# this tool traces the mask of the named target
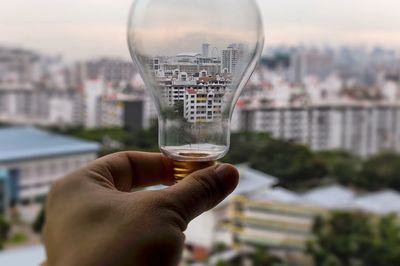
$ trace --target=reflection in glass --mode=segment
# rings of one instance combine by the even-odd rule
[[[138,66],[147,88],[152,92],[159,114],[159,142],[162,153],[177,161],[214,161],[224,156],[229,149],[230,123],[233,110],[242,90],[252,73],[261,54],[264,42],[264,34],[258,8],[253,0],[135,0],[129,18],[128,39],[131,55]]]

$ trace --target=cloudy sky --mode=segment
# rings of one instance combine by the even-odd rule
[[[128,50],[126,46],[126,23],[128,11],[132,1],[130,0],[0,0],[0,44],[15,45],[34,49],[53,54],[58,53],[63,54],[69,60],[88,58],[101,55],[128,57]],[[267,39],[266,45],[277,44],[350,44],[383,45],[400,50],[400,0],[394,0],[285,0],[258,0],[262,11]]]

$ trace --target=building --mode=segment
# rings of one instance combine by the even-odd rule
[[[51,125],[66,126],[72,126],[81,125],[83,121],[83,102],[82,94],[76,90],[63,90],[28,87],[4,88],[0,88],[0,121],[13,124],[36,125],[42,125],[47,126]]]
[[[236,70],[238,65],[240,53],[239,48],[237,44],[231,44],[226,49],[222,51],[222,71],[226,71],[225,70],[229,73],[235,73]]]
[[[241,178],[238,186],[234,192],[214,209],[201,215],[190,223],[185,233],[187,243],[197,246],[201,246],[210,249],[215,244],[220,243],[224,243],[231,246],[233,240],[233,236],[228,227],[230,207],[229,203],[237,196],[249,196],[257,192],[270,189],[278,182],[276,178],[265,174],[250,168],[246,165],[237,165]]]
[[[120,59],[116,58],[99,58],[97,59],[89,60],[85,62],[80,62],[75,65],[73,70],[74,76],[74,85],[79,86],[84,84],[86,80],[95,80],[102,79],[106,82],[110,82],[114,84],[118,84],[122,82],[129,82],[134,76],[137,72],[135,65],[130,61]]]
[[[83,141],[33,128],[27,127],[0,128],[0,168],[5,168],[14,173],[11,178],[10,182],[15,185],[15,190],[13,190],[10,199],[12,203],[21,204],[26,204],[45,197],[52,183],[69,173],[81,167],[91,161],[97,158],[97,153],[99,149],[99,145],[95,143]]]
[[[357,155],[364,157],[388,150],[400,152],[400,106],[396,105],[386,104],[375,105],[358,103],[340,103],[342,104],[314,105],[306,107],[261,107],[254,109],[245,110],[240,115],[241,125],[246,127],[245,130],[270,133],[273,137],[289,140],[308,145],[312,150],[330,150],[341,149],[349,151]]]
[[[205,42],[202,46],[202,56],[205,58],[209,58],[210,50],[210,44],[206,43]]]
[[[0,265],[14,266],[37,265],[41,265],[41,263],[45,262],[46,258],[46,253],[45,248],[41,245],[36,245],[22,248],[7,250],[0,252]]]
[[[8,207],[10,203],[9,187],[9,182],[10,176],[8,170],[4,169],[5,168],[0,168],[0,216],[7,216],[8,208]]]
[[[230,203],[230,219],[233,242],[233,247],[242,250],[255,246],[263,246],[283,258],[291,265],[302,265],[306,266],[313,265],[311,259],[306,253],[307,242],[313,237],[312,229],[316,216],[324,217],[329,215],[331,211],[339,210],[354,211],[359,211],[378,216],[395,214],[400,218],[400,195],[397,191],[388,190],[367,194],[359,194],[348,188],[336,185],[312,189],[307,192],[300,194],[278,187],[256,192],[250,195],[237,197]]]
[[[157,119],[158,115],[154,104],[149,96],[139,96],[124,94],[115,94],[113,95],[105,95],[98,98],[97,105],[97,118],[96,125],[99,127],[124,127],[132,132],[137,130],[150,128],[151,124],[151,121]]]
[[[0,47],[0,88],[23,88],[29,86],[38,86],[43,88],[66,89],[69,87],[68,74],[67,68],[60,56],[49,56],[30,50],[12,47]]]
[[[303,84],[292,84],[281,76],[275,73],[266,72],[265,77],[267,81],[254,79],[247,90],[238,103],[234,122],[235,130],[251,131],[269,133],[272,137],[291,141],[307,145],[312,149],[317,151],[324,150],[346,150],[354,154],[365,157],[389,150],[400,151],[400,111],[399,96],[400,87],[393,82],[384,82],[378,95],[367,97],[357,96],[358,89],[350,90],[344,89],[345,85],[341,79],[334,75],[322,81],[310,77],[303,80]]]
[[[276,254],[288,259],[291,263],[300,261],[305,263],[296,265],[311,265],[309,259],[304,254],[307,240],[311,238],[312,234],[311,230],[315,217],[324,213],[323,209],[310,205],[300,205],[295,202],[299,199],[296,194],[281,188],[277,188],[247,197],[239,197],[234,200],[231,206],[231,216],[233,240],[233,247],[239,249],[244,249],[255,246],[263,246],[269,249]]]
[[[217,85],[212,88],[203,87],[202,89],[198,89],[190,88],[185,90],[184,103],[184,116],[187,121],[192,123],[201,122],[207,122],[220,121],[222,118],[222,100],[224,96],[225,92],[225,87]]]

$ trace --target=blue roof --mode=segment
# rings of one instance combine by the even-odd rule
[[[1,168],[0,169],[0,179],[4,179],[8,178],[8,176],[9,174],[7,169]]]
[[[30,127],[9,127],[7,128],[0,128],[0,162],[25,160],[27,159],[62,155],[91,152],[96,152],[100,149],[98,143],[84,141],[45,131]]]

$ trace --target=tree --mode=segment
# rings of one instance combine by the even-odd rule
[[[395,215],[390,215],[380,219],[376,227],[376,239],[373,241],[371,241],[371,248],[368,249],[367,253],[364,254],[364,266],[391,266],[400,265],[400,228],[399,223]]]
[[[249,159],[251,167],[280,178],[281,185],[289,187],[298,186],[306,181],[324,178],[327,173],[327,169],[323,162],[316,156],[305,146],[292,143],[281,140],[271,140],[259,146]]]
[[[230,163],[235,164],[244,163],[248,162],[258,149],[261,146],[273,140],[271,138],[268,134],[258,133],[242,132],[244,133],[236,133],[231,135],[231,146],[229,152],[223,160]]]
[[[40,211],[32,225],[32,228],[35,233],[41,233],[45,222],[45,209],[43,205]]]
[[[228,262],[221,260],[219,260],[216,264],[216,266],[229,266],[230,264]]]
[[[344,185],[354,184],[356,176],[359,176],[362,164],[361,159],[353,155],[346,151],[337,150],[335,151],[327,151],[317,152],[316,156],[321,159],[326,166],[329,177],[334,178],[338,182]]]
[[[8,237],[10,229],[10,225],[4,218],[0,216],[0,249],[4,248],[3,247],[4,242],[8,239]]]
[[[308,251],[313,257],[316,266],[354,266],[358,265],[369,266],[393,266],[400,265],[400,228],[394,216],[389,216],[381,218],[372,217],[362,213],[336,212],[331,217],[325,218],[317,218],[313,226],[314,239],[308,243]]]
[[[370,158],[363,163],[361,172],[357,179],[355,180],[355,184],[360,187],[369,190],[378,190],[384,188],[390,188],[400,190],[400,180],[399,176],[400,170],[400,155],[392,153],[384,153]]]
[[[254,253],[250,256],[253,266],[273,266],[280,265],[281,261],[279,258],[272,255],[269,252],[265,247],[256,247],[256,249]]]

